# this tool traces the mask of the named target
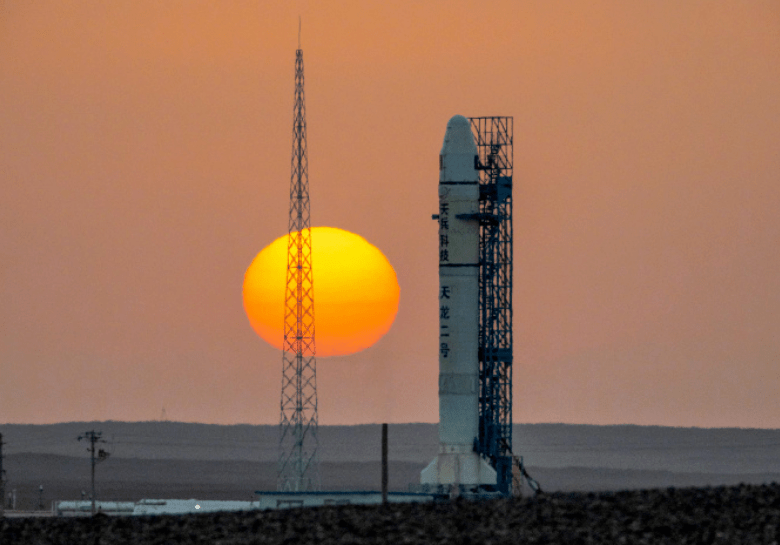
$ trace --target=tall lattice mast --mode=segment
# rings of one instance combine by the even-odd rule
[[[291,174],[284,332],[278,483],[279,491],[316,491],[320,489],[318,454],[318,424],[316,378],[315,326],[313,296],[312,254],[304,89],[303,53],[300,48],[296,50],[295,91]]]

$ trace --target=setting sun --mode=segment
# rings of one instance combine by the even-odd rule
[[[358,235],[340,229],[328,227],[312,227],[312,260],[313,264],[316,355],[321,356],[348,355],[367,348],[379,340],[391,327],[398,309],[400,290],[395,272],[387,259],[380,250]],[[246,271],[243,287],[244,308],[252,326],[259,336],[275,347],[282,349],[287,252],[287,235],[278,238],[259,253]]]

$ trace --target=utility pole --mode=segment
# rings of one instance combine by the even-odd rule
[[[381,476],[382,500],[382,504],[386,505],[388,501],[388,423],[382,423],[381,444],[382,469]]]
[[[4,517],[5,501],[5,471],[3,468],[3,437],[1,432],[0,434],[0,518]]]
[[[91,488],[92,492],[91,497],[91,513],[94,517],[96,513],[95,473],[95,468],[96,464],[108,458],[109,453],[102,449],[97,449],[97,457],[95,444],[106,442],[101,438],[102,432],[86,431],[84,435],[78,437],[79,442],[83,439],[90,441],[90,446],[87,450],[91,455]]]

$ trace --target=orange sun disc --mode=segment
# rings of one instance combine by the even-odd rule
[[[389,331],[398,310],[400,291],[395,271],[380,250],[358,235],[344,230],[328,227],[312,227],[311,232],[316,355],[321,356],[348,355],[370,347]],[[251,325],[260,337],[273,346],[282,350],[283,338],[288,235],[283,235],[263,249],[255,258],[245,273],[243,288],[243,304]]]

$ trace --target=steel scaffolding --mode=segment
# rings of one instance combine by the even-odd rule
[[[512,215],[513,139],[513,117],[474,117],[470,120],[478,150],[478,168],[480,172],[480,254],[479,281],[479,432],[477,450],[496,469],[498,490],[504,494],[512,494],[512,306],[513,238]]]
[[[294,119],[293,126],[287,268],[285,302],[280,432],[278,477],[277,486],[279,491],[318,491],[320,487],[318,455],[318,423],[316,377],[316,361],[312,253],[304,88],[303,53],[299,48],[296,53]]]

